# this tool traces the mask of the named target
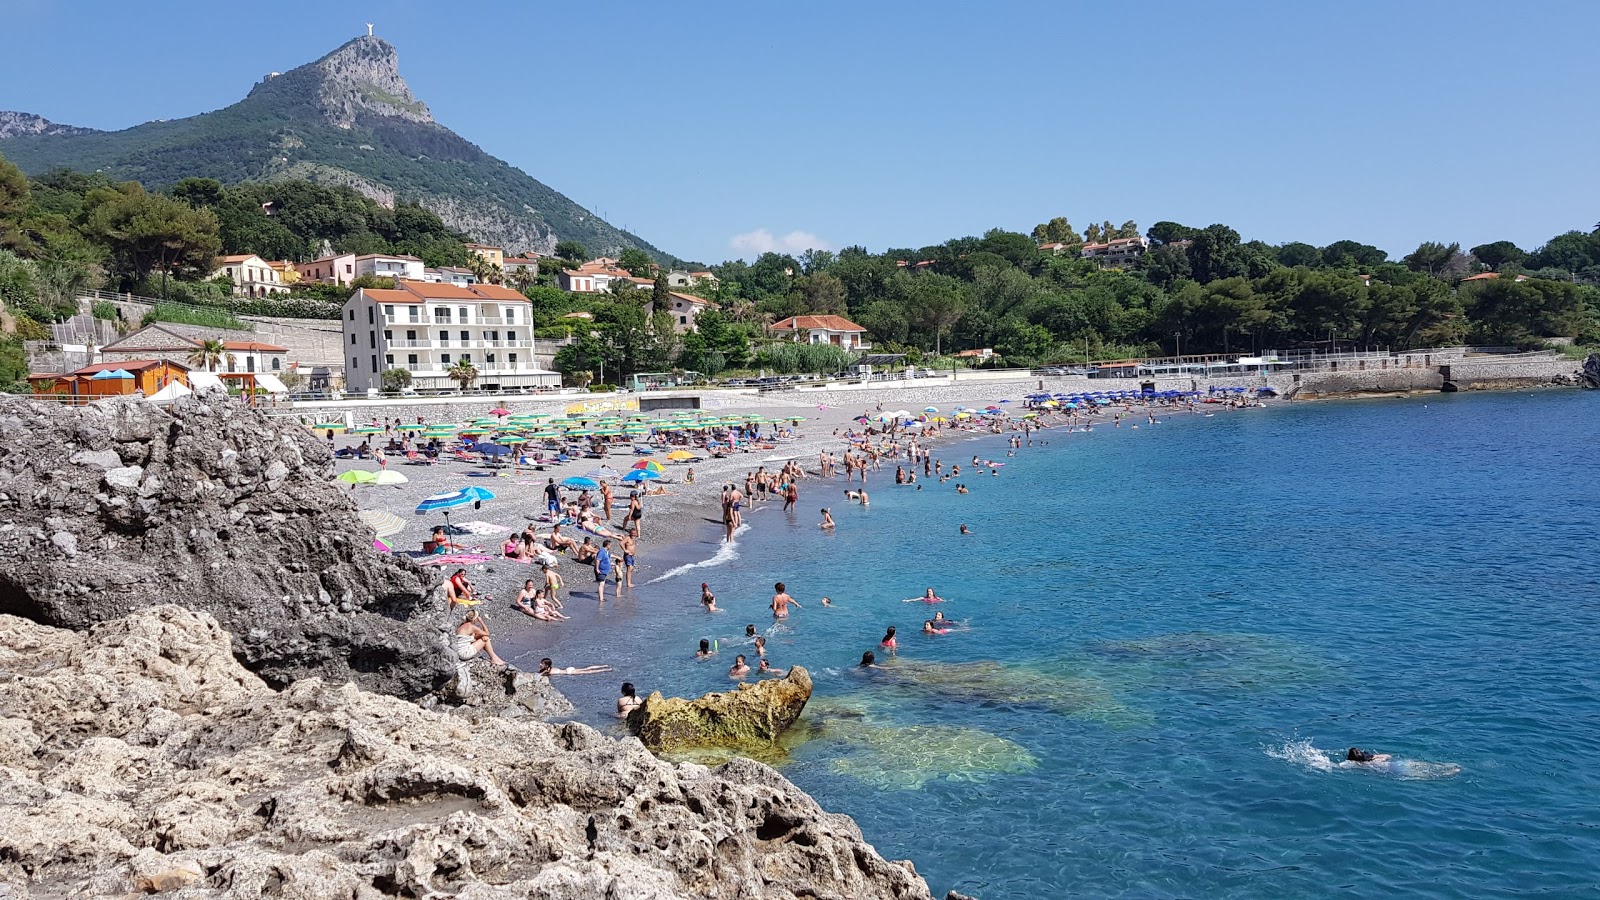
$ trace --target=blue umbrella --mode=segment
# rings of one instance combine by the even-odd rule
[[[509,447],[502,445],[492,444],[479,444],[474,447],[474,451],[488,456],[497,457],[509,454],[512,452]]]
[[[634,469],[622,477],[623,482],[637,483],[642,481],[659,479],[661,476],[656,472],[646,469]]]
[[[598,482],[590,478],[579,476],[572,476],[563,480],[560,484],[564,487],[579,489],[597,490],[600,486]]]
[[[475,487],[467,487],[458,490],[434,495],[426,498],[415,508],[418,514],[449,509],[494,499],[494,494],[486,489]]]

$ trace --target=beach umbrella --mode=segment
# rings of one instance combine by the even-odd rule
[[[377,478],[377,473],[365,470],[351,470],[340,474],[335,479],[350,484],[365,484],[374,483]]]
[[[391,536],[404,530],[406,524],[402,518],[391,512],[376,510],[366,510],[359,513],[361,520],[374,530],[376,535],[381,538]]]
[[[578,489],[597,490],[600,486],[598,482],[591,478],[579,476],[573,476],[567,478],[560,482],[561,486],[573,489]]]
[[[939,412],[938,408],[933,406],[927,406],[922,410],[926,413],[935,413]]]
[[[474,452],[485,454],[483,455],[497,458],[511,453],[510,448],[502,445],[490,443],[491,444],[478,444],[473,448]]]
[[[694,454],[685,450],[675,450],[666,455],[667,460],[676,462],[697,459]]]
[[[402,473],[395,471],[386,470],[376,473],[374,478],[370,483],[377,485],[392,485],[397,486],[408,482],[409,478]]]
[[[374,539],[372,542],[373,549],[379,552],[387,553],[392,552],[392,548],[388,543],[381,539]]]
[[[435,510],[443,513],[447,527],[449,524],[449,510],[457,507],[471,505],[475,507],[484,501],[494,499],[494,494],[486,489],[473,486],[433,495],[423,500],[416,509],[418,516]]]
[[[560,431],[546,429],[534,433],[530,436],[537,439],[545,439],[558,438],[563,435]]]
[[[344,431],[346,427],[343,422],[327,422],[325,423],[318,423],[311,426],[313,430],[319,431],[330,430]]]
[[[609,466],[603,465],[586,473],[585,477],[597,480],[616,479],[620,477],[621,473]]]
[[[511,415],[511,411],[502,407],[497,407],[489,411],[489,415],[499,417],[503,417]]]
[[[595,432],[591,430],[580,428],[577,428],[566,431],[566,437],[587,437],[594,436]]]
[[[347,430],[350,435],[374,435],[383,433],[383,429],[381,426],[367,425],[363,425]]]
[[[664,468],[660,463],[653,460],[639,460],[630,467],[634,470],[646,470],[653,471],[659,474],[663,472]]]
[[[659,473],[646,469],[634,469],[623,476],[622,481],[629,483],[638,483],[649,480],[655,480],[663,477]]]

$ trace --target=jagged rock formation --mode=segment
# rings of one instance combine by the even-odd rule
[[[46,136],[83,134],[94,133],[94,129],[56,123],[37,115],[23,112],[0,111],[0,140],[16,137],[32,135],[41,135]]]
[[[769,744],[798,719],[812,693],[812,681],[804,667],[793,666],[784,678],[739,684],[734,691],[709,693],[695,700],[664,697],[659,691],[653,692],[627,718],[628,727],[650,750],[671,751],[698,747],[739,746],[753,743]]]
[[[412,699],[445,689],[458,673],[443,649],[444,634],[433,595],[436,573],[426,573],[408,561],[371,552],[371,536],[349,498],[332,483],[330,454],[307,431],[230,402],[184,398],[166,411],[139,400],[103,401],[78,408],[0,396],[0,552],[9,562],[0,571],[0,612],[77,630],[156,604],[174,603],[211,613],[234,635],[239,661],[276,687],[313,675]]]
[[[884,861],[847,817],[827,813],[776,772],[740,759],[717,768],[660,762],[634,740],[614,741],[585,726],[489,720],[474,724],[389,697],[307,678],[278,694],[236,664],[226,634],[213,618],[174,606],[157,606],[79,634],[0,615],[0,896],[75,897],[166,891],[174,898],[292,897],[307,900],[392,897],[651,898],[929,900],[928,888],[908,865]]]
[[[34,176],[61,166],[142,181],[150,189],[165,188],[187,177],[213,178],[226,183],[294,178],[350,186],[383,204],[398,196],[417,200],[456,230],[515,251],[550,252],[559,239],[578,239],[590,252],[614,255],[636,246],[669,263],[671,258],[636,235],[617,229],[556,191],[492,156],[436,122],[400,75],[397,48],[380,38],[362,35],[319,60],[262,79],[241,102],[200,116],[148,123],[117,132],[63,130],[67,126],[18,124],[6,134],[3,117],[43,122],[34,115],[0,113],[0,153]]]
[[[1583,385],[1593,389],[1600,389],[1600,353],[1589,355],[1584,363],[1580,377]]]

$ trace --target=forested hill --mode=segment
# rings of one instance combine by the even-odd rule
[[[151,122],[118,132],[13,129],[0,145],[5,156],[35,177],[55,168],[96,171],[162,189],[190,177],[213,178],[225,183],[293,178],[352,187],[386,204],[397,198],[418,200],[452,227],[477,239],[515,250],[553,251],[557,240],[576,240],[594,252],[614,255],[635,246],[666,262],[670,257],[642,239],[597,218],[559,192],[489,154],[433,120],[426,106],[414,97],[399,72],[396,48],[379,38],[361,36],[320,60],[261,81],[244,100],[220,110],[178,120]],[[21,116],[0,112],[0,121]]]

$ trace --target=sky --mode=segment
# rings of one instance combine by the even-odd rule
[[[1387,2],[1016,2],[606,3],[282,0],[245,14],[214,3],[8,0],[1,15],[19,36],[0,57],[0,108],[36,113],[58,122],[109,129],[216,109],[238,101],[261,76],[315,60],[373,24],[398,49],[402,75],[440,123],[670,253],[707,264],[771,250],[920,247],[998,227],[1020,231],[1062,214],[1080,228],[1095,220],[1231,225],[1247,239],[1325,244],[1348,237],[1402,255],[1426,239],[1473,245],[1506,238],[1529,250],[1560,233],[1600,223],[1600,117],[1596,116],[1600,3],[1391,0]]]

